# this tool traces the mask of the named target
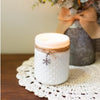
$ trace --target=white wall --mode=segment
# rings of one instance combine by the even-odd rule
[[[38,7],[34,8],[34,10],[32,10],[32,5],[34,2],[34,0],[2,0],[2,8],[1,6],[2,12],[2,18],[1,22],[2,28],[1,26],[2,34],[1,39],[3,40],[1,42],[2,48],[1,47],[2,53],[33,53],[34,49],[34,38],[36,34],[43,32],[55,32],[57,25],[57,18],[59,10],[57,6],[50,7],[52,6],[50,4],[42,5],[42,4]]]

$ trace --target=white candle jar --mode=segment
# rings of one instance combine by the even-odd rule
[[[51,85],[55,85],[60,84],[64,82],[68,79],[69,71],[69,49],[70,41],[68,36],[62,34],[54,33],[43,33],[38,35],[37,35],[35,39],[35,57],[34,68],[35,68],[34,72],[36,79],[40,82],[44,84]]]

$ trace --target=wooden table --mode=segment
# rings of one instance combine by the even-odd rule
[[[14,55],[1,55],[1,100],[48,100],[44,98],[40,98],[36,96],[32,93],[24,89],[25,88],[18,85],[18,80],[16,79],[16,75],[17,71],[16,73],[16,68],[21,65],[24,60],[26,60],[32,56],[34,55],[31,54],[18,54]]]

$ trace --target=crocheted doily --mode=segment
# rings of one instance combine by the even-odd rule
[[[97,55],[97,59],[95,63],[91,65],[83,67],[70,66],[70,73],[68,81],[60,85],[53,86],[45,85],[37,81],[35,77],[34,76],[34,57],[33,57],[26,61],[19,67],[17,69],[18,72],[16,76],[19,81],[19,85],[26,87],[24,88],[30,91],[30,92],[34,92],[34,94],[40,97],[45,97],[49,99],[47,100],[100,100],[100,53],[98,54]]]

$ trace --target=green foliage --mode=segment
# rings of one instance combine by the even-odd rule
[[[75,9],[79,9],[80,7],[79,2],[78,4],[78,0],[74,0],[73,2],[74,2],[73,8]]]
[[[35,2],[32,6],[32,10],[33,9],[37,6],[39,6],[39,2]]]

